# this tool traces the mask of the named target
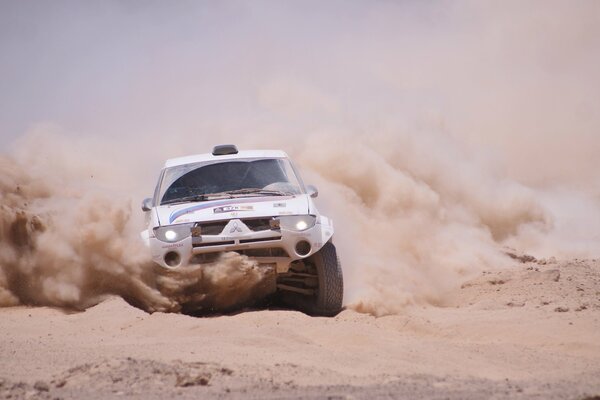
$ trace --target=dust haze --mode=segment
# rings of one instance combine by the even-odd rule
[[[74,309],[84,309],[101,301],[108,295],[115,294],[121,296],[132,304],[150,312],[157,311],[167,312],[228,310],[245,304],[254,297],[264,293],[272,271],[264,270],[246,257],[226,252],[218,261],[201,266],[193,266],[168,274],[156,273],[147,250],[139,238],[140,223],[132,214],[131,200],[126,192],[119,192],[116,178],[121,174],[102,158],[97,158],[89,145],[72,145],[67,137],[52,135],[46,132],[29,136],[12,155],[0,158],[3,173],[0,182],[0,305],[6,306],[19,304],[48,305]]]
[[[292,156],[307,182],[318,186],[320,212],[333,218],[346,282],[345,305],[375,315],[399,313],[407,304],[443,304],[446,293],[483,270],[509,266],[516,261],[506,255],[507,249],[541,258],[594,257],[600,253],[600,116],[597,111],[600,104],[600,6],[594,2],[447,3],[379,2],[278,3],[274,2],[180,3],[175,8],[159,3],[142,6],[117,2],[82,4],[61,2],[57,5],[4,4],[0,19],[0,73],[6,82],[0,110],[0,247],[0,303],[48,305],[84,309],[113,293],[148,311],[180,311],[185,304],[228,309],[261,291],[269,274],[246,258],[230,254],[208,268],[183,271],[179,276],[157,276],[138,237],[144,222],[138,203],[151,192],[165,158],[210,151],[214,144],[233,142],[241,148],[281,148]]]

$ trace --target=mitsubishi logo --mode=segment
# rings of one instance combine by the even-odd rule
[[[237,222],[238,221],[234,222],[231,228],[229,233],[240,232],[241,234],[242,230],[241,227],[239,227]]]

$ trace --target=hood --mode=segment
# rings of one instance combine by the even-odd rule
[[[203,221],[209,221],[236,218],[248,218],[285,215],[298,215],[307,214],[309,209],[308,195],[284,196],[251,197],[227,199],[158,206],[156,210],[160,225],[167,225]]]

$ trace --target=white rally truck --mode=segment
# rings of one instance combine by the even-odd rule
[[[289,158],[283,151],[267,150],[238,151],[234,145],[219,145],[211,153],[183,157],[167,160],[161,172],[153,197],[145,199],[142,204],[148,225],[142,236],[148,247],[154,262],[164,269],[173,270],[193,264],[201,264],[213,261],[223,252],[236,252],[254,259],[260,264],[269,264],[277,273],[276,290],[283,298],[292,299],[291,303],[309,314],[332,316],[342,310],[343,288],[343,277],[340,263],[332,239],[334,231],[333,221],[319,213],[313,200],[319,194],[315,186],[305,186]]]

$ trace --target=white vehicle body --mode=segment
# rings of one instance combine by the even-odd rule
[[[147,229],[142,232],[142,237],[150,250],[153,261],[165,269],[175,269],[189,264],[206,262],[213,256],[222,252],[233,251],[249,256],[262,264],[271,264],[279,274],[287,272],[292,262],[309,257],[320,250],[332,237],[334,232],[333,221],[319,213],[313,199],[318,193],[310,186],[308,192],[284,151],[239,151],[231,146],[236,152],[232,154],[204,154],[167,160],[161,173],[153,198],[144,200],[143,208],[146,213]],[[198,171],[205,166],[223,165],[233,161],[238,165],[251,165],[254,160],[269,166],[281,166],[282,174],[292,175],[297,187],[293,192],[261,193],[225,193],[184,201],[176,198],[164,201],[175,189],[165,188],[165,181],[172,175],[175,183],[190,171]],[[287,185],[291,184],[276,182],[268,186]]]

